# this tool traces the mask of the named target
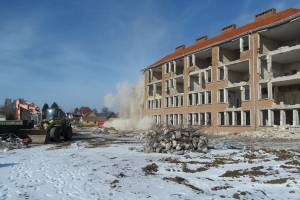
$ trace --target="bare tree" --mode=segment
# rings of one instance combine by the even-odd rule
[[[109,108],[107,107],[103,107],[101,110],[102,113],[105,113],[109,112]]]
[[[16,119],[16,103],[15,99],[14,101],[10,100],[12,99],[6,98],[4,103],[1,107],[0,105],[0,114],[1,114],[5,115],[7,120],[12,120]],[[21,99],[21,102],[25,100],[23,99]]]
[[[98,112],[96,108],[95,108],[93,109],[92,110],[95,115],[98,115]]]
[[[73,113],[73,114],[77,114],[78,110],[80,109],[76,108],[75,109]]]

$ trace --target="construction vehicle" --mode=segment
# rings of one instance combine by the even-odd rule
[[[42,113],[39,107],[33,103],[27,102],[27,101],[23,103],[22,104],[20,99],[17,99],[16,102],[16,116],[17,120],[22,120],[33,121],[35,127],[39,122],[41,119],[42,121]]]
[[[72,138],[72,129],[70,120],[66,117],[61,109],[47,109],[46,112],[46,119],[39,121],[39,123],[32,129],[20,129],[18,135],[21,139],[29,137],[31,141],[33,143],[45,144],[50,142],[49,141],[53,142],[57,142],[60,141],[60,137],[63,136],[65,140],[71,140]]]

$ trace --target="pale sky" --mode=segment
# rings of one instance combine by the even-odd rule
[[[46,103],[50,106],[55,101],[66,113],[78,107],[85,106],[99,110],[104,106],[104,95],[117,93],[116,84],[126,82],[135,86],[139,76],[143,75],[141,70],[174,51],[175,47],[182,45],[189,46],[195,44],[195,39],[206,35],[211,38],[220,34],[222,28],[234,23],[238,27],[254,21],[254,15],[274,7],[278,12],[291,7],[300,9],[300,0],[263,0],[190,0],[186,1],[178,0],[42,0],[0,0],[0,105],[4,104],[4,98],[14,99],[21,98],[34,103],[41,107]],[[117,112],[117,108],[110,108]]]

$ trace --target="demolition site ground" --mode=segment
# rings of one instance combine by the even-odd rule
[[[111,134],[98,132],[93,129],[76,129],[73,138],[70,142],[53,143],[46,145],[31,145],[27,148],[21,149],[4,150],[0,151],[0,169],[3,173],[0,182],[0,199],[14,199],[18,198],[33,199],[43,198],[48,199],[141,199],[284,199],[298,199],[300,191],[300,140],[239,137],[234,134],[222,136],[205,135],[208,140],[208,147],[206,153],[187,151],[182,155],[176,155],[168,153],[145,153],[144,150],[147,145],[147,139],[139,140],[136,136],[140,133],[127,133]],[[234,144],[229,146],[223,144]]]

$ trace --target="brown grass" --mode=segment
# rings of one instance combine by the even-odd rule
[[[179,184],[182,184],[188,187],[189,187],[194,190],[198,191],[200,193],[204,193],[204,191],[203,190],[192,185],[185,179],[181,177],[176,176],[175,178],[171,177],[164,177],[163,180],[166,180],[175,182]]]
[[[155,173],[153,173],[158,171],[158,167],[155,163],[151,163],[153,164],[150,164],[146,166],[143,168],[142,169],[146,176],[147,175],[155,175]]]
[[[287,183],[285,182],[289,179],[287,178],[280,178],[282,179],[277,179],[264,182],[266,184],[280,184]]]

